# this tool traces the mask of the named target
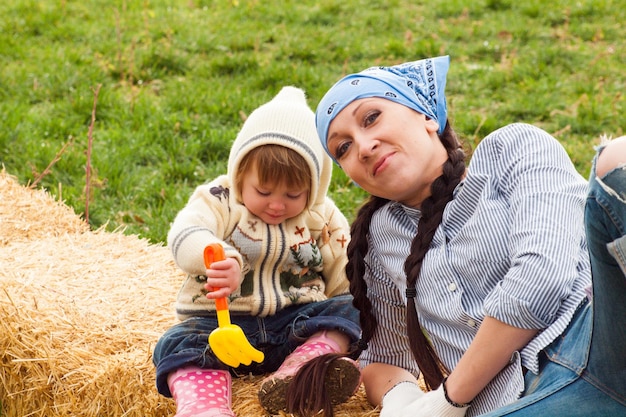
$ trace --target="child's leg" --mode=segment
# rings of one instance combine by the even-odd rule
[[[286,378],[292,376],[301,368],[303,364],[314,358],[327,353],[338,353],[347,352],[348,338],[337,331],[322,331],[313,335],[304,343],[297,348],[286,358],[278,370],[266,379],[266,381]]]
[[[308,340],[293,351],[285,360],[278,370],[264,380],[259,393],[259,399],[263,407],[269,412],[275,414],[286,409],[286,392],[295,374],[307,362],[322,355],[332,353],[347,353],[349,344],[349,337],[336,330],[324,330],[313,335]],[[335,360],[329,367],[329,371],[326,375],[324,388],[331,390],[330,396],[332,404],[339,404],[344,402],[355,393],[361,383],[361,374],[357,363],[346,357],[342,357]]]
[[[168,377],[168,385],[178,408],[175,417],[236,417],[231,408],[231,377],[229,372],[224,370],[208,370],[190,366],[171,373]]]

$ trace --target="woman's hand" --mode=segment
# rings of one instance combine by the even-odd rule
[[[214,299],[226,297],[236,290],[240,284],[241,272],[239,262],[234,258],[227,258],[224,260],[212,262],[210,268],[206,269],[207,282],[204,287],[208,292],[206,296],[209,299]]]
[[[404,411],[408,405],[417,401],[425,395],[418,385],[410,381],[404,381],[397,384],[385,394],[382,400],[382,406],[380,414],[380,417],[397,417],[401,411]]]
[[[438,389],[424,394],[416,400],[392,414],[396,417],[464,417],[469,406],[460,407],[451,404],[446,397],[444,383],[442,383]],[[384,415],[381,412],[381,417]]]

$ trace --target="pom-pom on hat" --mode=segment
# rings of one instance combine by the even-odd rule
[[[322,203],[325,199],[332,172],[332,161],[326,154],[319,140],[315,124],[315,114],[307,103],[305,93],[302,89],[291,86],[286,86],[271,100],[254,110],[249,116],[245,122],[232,145],[228,163],[228,174],[231,181],[232,189],[237,199],[241,202],[241,191],[237,187],[234,176],[241,160],[248,152],[257,147],[270,144],[279,145],[292,149],[302,156],[307,163],[312,175],[312,183],[308,203],[309,207],[317,203]]]

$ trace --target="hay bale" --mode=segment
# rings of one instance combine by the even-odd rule
[[[19,241],[30,241],[49,236],[57,236],[68,233],[81,233],[89,230],[88,225],[76,215],[72,209],[65,205],[55,202],[50,194],[42,190],[34,190],[21,186],[14,177],[9,176],[3,168],[0,172],[0,195],[2,199],[0,203],[0,247]]]
[[[184,275],[175,265],[167,248],[151,244],[146,240],[116,232],[92,231],[73,210],[41,190],[32,190],[22,186],[3,170],[0,175],[0,334],[0,400],[2,417],[45,416],[167,416],[175,413],[174,401],[158,395],[155,386],[155,371],[152,362],[152,350],[160,335],[176,321],[173,310],[174,299]],[[234,409],[239,417],[265,415],[256,397],[262,376],[235,379],[233,385]],[[336,417],[377,416],[379,412],[369,407],[362,389],[349,402],[336,408]]]

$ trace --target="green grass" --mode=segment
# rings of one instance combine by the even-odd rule
[[[602,134],[623,135],[626,125],[624,114],[626,14],[623,2],[607,0],[555,1],[526,0],[432,1],[319,1],[99,0],[15,0],[0,3],[0,163],[23,184],[33,183],[69,140],[71,144],[39,184],[84,216],[86,199],[85,176],[88,133],[94,101],[94,91],[100,84],[93,135],[92,174],[89,219],[92,228],[122,229],[157,242],[164,241],[170,222],[197,185],[225,171],[229,147],[247,113],[273,96],[284,85],[296,85],[306,90],[313,109],[326,91],[341,75],[375,65],[386,65],[442,54],[452,56],[447,91],[452,123],[471,150],[488,132],[516,120],[536,124],[556,135],[571,156],[581,174],[587,176],[596,138]],[[364,194],[336,169],[330,194],[351,219]]]

